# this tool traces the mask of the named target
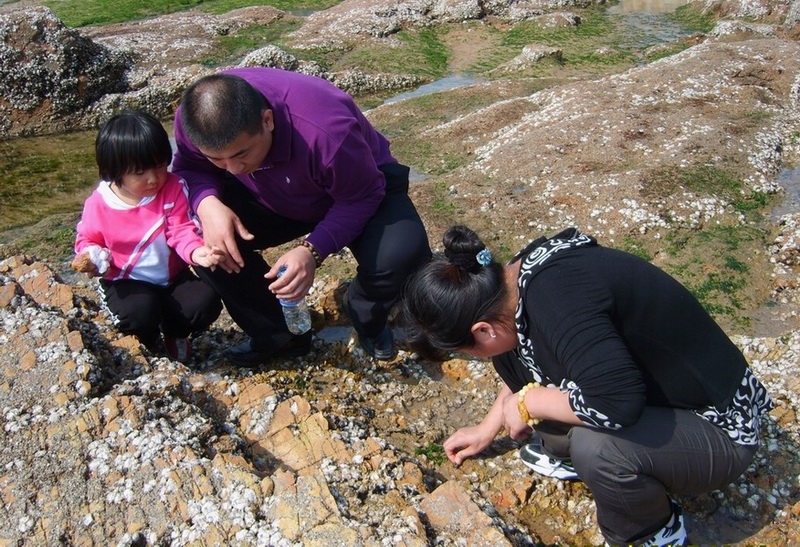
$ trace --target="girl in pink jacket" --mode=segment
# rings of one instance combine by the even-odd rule
[[[184,181],[168,171],[172,153],[168,135],[158,120],[145,112],[131,112],[112,117],[101,129],[96,140],[96,159],[101,180],[98,187],[85,202],[81,220],[77,226],[75,269],[86,273],[91,277],[100,276],[99,285],[105,305],[119,331],[135,335],[150,351],[158,351],[163,346],[169,356],[182,362],[188,361],[191,354],[190,334],[206,330],[220,314],[222,304],[216,292],[193,274],[188,265],[216,266],[221,256],[220,252],[204,244],[197,225],[189,216],[188,198]]]

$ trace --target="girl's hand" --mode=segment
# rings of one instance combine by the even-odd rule
[[[110,251],[98,245],[91,245],[87,247],[72,260],[71,267],[76,271],[85,273],[90,277],[95,277],[104,274],[108,269],[110,265]]]
[[[226,257],[225,253],[216,247],[206,244],[193,250],[191,254],[191,259],[193,263],[214,270]]]

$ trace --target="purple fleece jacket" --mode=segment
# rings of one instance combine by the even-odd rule
[[[241,68],[224,71],[243,78],[264,95],[272,106],[274,121],[273,144],[260,168],[253,173],[236,176],[264,206],[287,218],[317,224],[308,239],[323,257],[339,250],[354,240],[381,203],[385,192],[385,179],[378,166],[397,162],[390,152],[388,140],[369,123],[350,96],[321,78],[270,68]],[[176,113],[174,131],[177,149],[173,162],[173,171],[188,182],[192,209],[196,211],[201,200],[209,195],[221,197],[225,172],[212,164],[189,140],[183,130],[179,108]]]

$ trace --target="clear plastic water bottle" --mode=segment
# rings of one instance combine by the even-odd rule
[[[280,299],[279,300],[288,329],[292,334],[299,335],[308,332],[311,328],[311,319],[309,310],[305,298],[293,302]],[[278,277],[282,276],[286,269],[286,266],[282,266],[278,273]]]

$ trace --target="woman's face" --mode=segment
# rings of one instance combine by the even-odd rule
[[[473,357],[482,359],[492,357],[513,350],[517,345],[517,337],[515,329],[509,329],[505,325],[488,323],[477,324],[473,329],[473,333],[475,340],[475,344],[470,347],[460,348],[460,352],[465,353]]]

